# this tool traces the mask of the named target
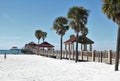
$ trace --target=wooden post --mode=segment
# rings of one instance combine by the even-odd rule
[[[90,44],[90,51],[92,51],[92,44]]]
[[[74,41],[72,44],[72,53],[71,53],[73,56],[73,61],[74,59]]]
[[[93,50],[92,53],[92,60],[94,63],[95,59],[95,50]]]
[[[70,45],[70,49],[71,51],[73,47],[72,46],[72,42]]]
[[[73,42],[72,49],[74,52],[74,44]]]
[[[66,51],[66,58],[67,60],[68,51]]]
[[[71,51],[69,51],[69,61],[71,58]]]
[[[100,53],[100,61],[102,64],[102,55],[103,55],[101,50]]]
[[[87,51],[87,44],[84,44],[84,51]]]
[[[68,59],[70,59],[70,53],[71,47],[69,43],[69,48],[68,51],[69,49],[68,55],[69,53]]]
[[[64,58],[64,55],[65,51],[63,49],[62,53],[62,55],[63,53],[62,58]]]
[[[75,53],[73,49],[73,51],[73,61],[74,59],[74,55]]]
[[[67,48],[67,44],[65,44],[65,50],[64,59],[66,54]]]
[[[67,50],[67,45],[65,43],[65,50]]]
[[[81,45],[81,51],[82,49],[82,43]]]
[[[67,46],[69,46],[68,49],[70,52],[70,44]]]
[[[89,53],[87,50],[87,60],[88,62]]]
[[[54,50],[52,50],[53,55],[54,57]]]
[[[81,60],[83,60],[83,51],[81,49]]]
[[[67,49],[67,44],[65,44],[65,51],[64,58],[68,57],[67,56],[67,52],[68,48]]]
[[[111,64],[112,64],[112,50],[109,50],[108,53],[108,63]]]

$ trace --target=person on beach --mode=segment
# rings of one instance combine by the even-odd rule
[[[5,52],[4,55],[4,59],[8,58],[7,57]]]

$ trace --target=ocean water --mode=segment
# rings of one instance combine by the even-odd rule
[[[0,50],[0,54],[6,54],[4,53],[9,54],[21,54],[21,50],[19,49],[14,49],[12,50]]]

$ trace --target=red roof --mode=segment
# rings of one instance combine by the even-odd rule
[[[63,43],[65,44],[69,44],[73,43],[76,39],[75,35],[74,37],[73,37],[68,40]]]
[[[88,38],[81,35],[80,37],[79,35],[78,41],[79,43],[86,44],[93,44],[94,42]],[[75,42],[77,37],[73,36],[75,37],[73,37],[68,40],[63,43],[65,44],[70,44],[74,42]]]
[[[55,47],[53,45],[47,42],[42,42],[44,43],[39,44],[39,47]]]
[[[38,45],[33,42],[31,42],[25,45],[35,46]]]

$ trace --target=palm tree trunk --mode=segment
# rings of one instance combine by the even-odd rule
[[[37,49],[38,47],[37,51],[38,56],[39,54],[39,41],[41,40],[38,40],[38,44]]]
[[[44,54],[44,46],[43,48],[43,56]],[[44,44],[44,40],[43,38],[43,42]]]
[[[118,71],[119,65],[119,57],[120,45],[120,26],[119,24],[118,30],[117,41],[116,54],[115,67],[115,71]]]
[[[76,56],[75,63],[77,63],[78,59],[78,32],[76,35],[77,39],[76,37]]]
[[[60,58],[62,61],[62,35],[60,38]]]

